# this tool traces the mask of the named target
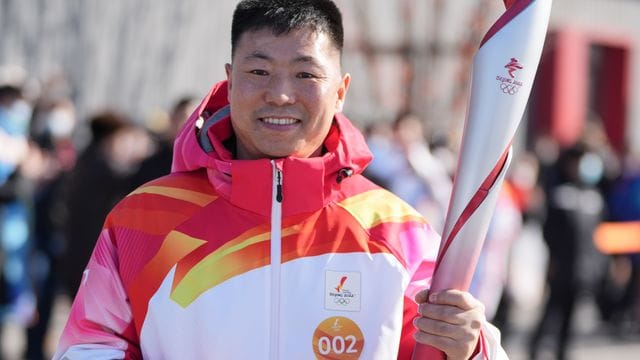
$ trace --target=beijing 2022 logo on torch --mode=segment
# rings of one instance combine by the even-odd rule
[[[507,70],[508,76],[497,75],[496,80],[499,81],[500,90],[504,93],[509,95],[513,95],[517,93],[523,84],[516,79],[518,71],[523,69],[522,65],[517,58],[511,58],[510,61],[503,67]]]

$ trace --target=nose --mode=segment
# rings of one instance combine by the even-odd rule
[[[295,103],[296,100],[295,95],[295,90],[294,85],[291,80],[284,76],[280,76],[272,75],[269,82],[268,81],[267,88],[265,94],[265,100],[266,102],[274,105],[281,106]]]

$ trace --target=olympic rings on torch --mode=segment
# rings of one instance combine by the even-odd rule
[[[517,93],[520,87],[515,85],[502,83],[500,85],[500,89],[506,94],[513,95]]]

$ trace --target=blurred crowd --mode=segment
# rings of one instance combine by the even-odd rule
[[[25,359],[44,359],[48,353],[44,346],[54,300],[59,295],[73,297],[106,215],[116,203],[139,185],[169,172],[172,155],[172,142],[179,128],[196,105],[191,97],[178,99],[171,110],[140,121],[134,121],[117,109],[106,109],[92,113],[85,119],[79,119],[75,110],[70,87],[61,75],[40,81],[34,92],[23,69],[7,67],[0,71],[0,321],[18,323],[26,331]],[[513,312],[509,269],[514,267],[511,250],[526,223],[539,223],[548,252],[548,266],[540,319],[529,333],[529,350],[532,360],[546,347],[559,359],[565,358],[570,338],[572,318],[577,302],[587,298],[598,308],[601,321],[614,334],[640,334],[640,247],[616,247],[617,236],[609,236],[594,242],[594,235],[603,224],[640,222],[640,158],[614,152],[598,119],[588,119],[582,137],[571,146],[561,146],[548,136],[531,139],[527,150],[517,151],[501,192],[472,284],[471,292],[485,304],[487,316],[508,338]],[[363,130],[375,159],[364,174],[381,186],[397,194],[423,214],[437,231],[442,231],[453,183],[460,134],[429,129],[424,119],[407,112],[394,121],[373,123]]]
[[[57,75],[35,84],[21,67],[4,66],[0,68],[0,317],[3,323],[10,321],[25,329],[26,347],[23,354],[25,359],[43,359],[49,357],[45,345],[54,299],[61,294],[73,297],[80,283],[83,272],[107,213],[122,198],[139,185],[170,172],[173,139],[182,123],[196,105],[190,96],[179,99],[169,113],[155,113],[151,118],[136,122],[116,109],[104,109],[91,114],[86,120],[78,119],[72,99],[72,93],[64,77]]]

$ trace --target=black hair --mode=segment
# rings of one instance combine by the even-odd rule
[[[589,150],[587,146],[584,142],[578,141],[578,142],[562,150],[559,155],[556,163],[558,180],[562,183],[568,182],[575,183],[579,182],[578,167],[581,159]]]
[[[99,143],[119,130],[124,128],[130,124],[129,120],[124,115],[112,110],[105,110],[92,115],[89,120],[90,129],[94,143]]]
[[[276,36],[287,33],[295,29],[299,29],[308,27],[317,31],[326,33],[332,41],[334,46],[342,53],[344,38],[341,13],[333,1],[329,0],[243,0],[237,6],[233,15],[231,37],[232,57],[235,52],[236,46],[240,38],[245,32],[271,29]]]
[[[0,86],[0,106],[7,103],[11,103],[21,98],[22,96],[22,92],[20,88],[15,86],[9,85]]]
[[[189,95],[185,95],[181,97],[180,97],[174,104],[172,108],[172,113],[174,113],[189,105],[193,102],[197,101],[197,98],[193,96]]]

